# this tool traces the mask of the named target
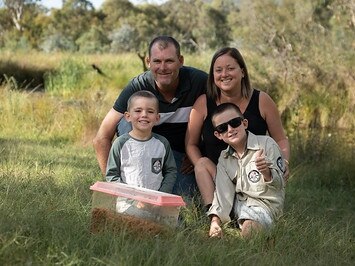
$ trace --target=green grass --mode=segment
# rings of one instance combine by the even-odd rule
[[[292,176],[287,186],[285,214],[270,235],[262,234],[247,241],[239,238],[234,228],[227,228],[224,239],[211,239],[207,238],[208,226],[206,218],[192,206],[185,210],[186,223],[185,227],[179,227],[168,235],[142,236],[122,228],[115,234],[108,231],[96,235],[90,233],[91,193],[89,186],[101,178],[92,147],[61,140],[37,140],[20,137],[1,136],[0,141],[1,152],[0,163],[0,265],[7,265],[143,265],[237,265],[241,264],[264,265],[352,265],[354,261],[355,213],[354,165],[349,159],[333,165],[328,159],[317,162],[291,165]]]

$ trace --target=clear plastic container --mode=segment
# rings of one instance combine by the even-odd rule
[[[89,188],[93,191],[92,210],[105,210],[124,215],[132,216],[137,218],[155,222],[163,225],[167,225],[171,227],[176,227],[177,225],[180,207],[186,205],[181,196],[133,186],[116,182],[102,182],[98,181]]]

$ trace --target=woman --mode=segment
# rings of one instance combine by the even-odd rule
[[[287,166],[290,154],[289,143],[284,131],[279,113],[275,103],[267,93],[252,88],[245,62],[239,51],[235,48],[225,47],[216,52],[213,57],[211,63],[209,73],[207,89],[207,93],[200,96],[195,102],[190,114],[187,132],[185,141],[186,147],[186,151],[194,167],[197,182],[202,198],[203,202],[208,210],[213,199],[214,187],[214,178],[216,174],[216,165],[221,151],[226,148],[226,144],[214,136],[214,130],[211,120],[211,115],[216,106],[222,103],[231,102],[237,105],[242,112],[245,118],[249,121],[248,130],[257,135],[265,135],[267,132],[279,145],[285,159]],[[283,177],[287,178],[288,174],[288,165]]]

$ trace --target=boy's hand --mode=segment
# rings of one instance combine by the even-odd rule
[[[145,204],[143,202],[139,201],[138,201],[136,205],[137,208],[140,209],[145,208]]]
[[[255,162],[257,170],[262,173],[263,176],[265,181],[271,181],[272,178],[270,168],[269,170],[269,165],[270,167],[271,163],[267,161],[267,157],[265,156],[264,151],[262,148],[255,153]]]

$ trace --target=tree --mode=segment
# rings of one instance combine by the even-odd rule
[[[145,4],[138,7],[138,13],[135,18],[130,21],[131,24],[135,29],[138,35],[137,38],[138,43],[135,48],[135,51],[142,51],[142,50],[146,51],[149,43],[153,37],[159,35],[164,35],[162,34],[168,35],[174,32],[174,25],[171,23],[166,23],[165,19],[166,15],[158,6],[149,4]]]
[[[130,24],[128,20],[133,19],[134,19],[138,12],[138,9],[131,3],[127,0],[106,0],[103,4],[101,10],[102,8],[102,11],[105,15],[105,26],[107,31],[112,31],[119,28],[124,24]]]
[[[7,31],[13,27],[12,23],[11,22],[11,18],[8,11],[5,9],[0,9],[0,36],[4,34]]]
[[[111,47],[110,51],[114,53],[125,52],[137,51],[137,46],[139,45],[139,41],[137,39],[138,34],[137,33],[135,29],[129,25],[121,25],[123,26],[114,31],[110,34],[111,43]]]
[[[219,47],[228,45],[231,40],[231,29],[227,22],[227,17],[228,13],[224,13],[221,9],[213,7],[209,5],[207,5],[201,8],[201,13],[198,20],[198,27],[193,30],[193,35],[196,36],[197,41],[201,44],[204,44],[204,46],[210,48],[215,49]]]
[[[46,37],[42,43],[38,46],[45,52],[46,52],[67,51],[74,52],[78,49],[77,48],[74,41],[69,37],[61,34],[62,33],[56,32]]]
[[[96,27],[92,27],[89,31],[83,34],[77,39],[75,43],[78,45],[79,49],[80,52],[85,53],[98,53],[107,52],[109,47],[110,41],[100,28]]]
[[[64,0],[63,3],[63,9],[76,10],[80,9],[89,10],[93,10],[95,9],[91,1],[85,0]]]
[[[60,48],[61,47],[70,47],[70,49],[76,46],[75,42],[82,35],[90,31],[91,27],[96,26],[100,26],[102,23],[102,19],[104,18],[100,12],[96,12],[93,5],[90,1],[82,0],[67,0],[64,4],[62,9],[52,10],[46,32],[46,36],[52,36],[53,40],[57,40],[56,36],[65,36],[67,41],[65,46],[61,44]],[[52,42],[52,44],[59,43],[56,41]],[[72,43],[68,46],[69,43]]]
[[[27,5],[29,5],[39,1],[40,0],[3,0],[3,2],[6,7],[9,11],[11,16],[11,18],[15,26],[15,27],[18,31],[22,31],[23,27],[21,21],[22,23],[22,19],[24,12],[26,4]]]
[[[176,36],[185,47],[192,51],[199,49],[204,44],[199,42],[194,34],[200,26],[198,22],[199,17],[201,13],[201,9],[203,8],[203,2],[200,0],[195,1],[191,0],[178,0],[167,2],[162,8],[167,15],[165,19],[165,23],[175,25],[175,32]],[[204,28],[207,25],[203,25]]]

